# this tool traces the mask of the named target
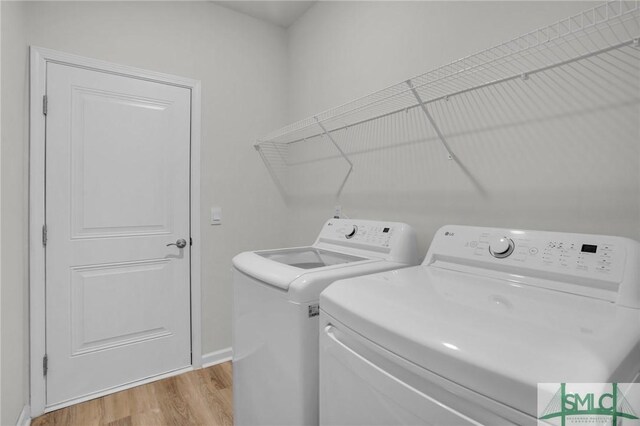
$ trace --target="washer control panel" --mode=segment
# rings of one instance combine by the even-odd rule
[[[324,239],[339,240],[348,240],[352,242],[356,242],[368,245],[377,246],[386,248],[390,247],[391,242],[396,228],[393,224],[385,223],[381,224],[375,223],[367,223],[360,221],[346,221],[342,223],[338,222],[332,225],[328,225],[321,235]]]
[[[361,256],[367,256],[414,265],[419,264],[417,249],[416,234],[412,227],[404,223],[376,221],[355,219],[330,219],[324,225],[316,241],[314,246],[330,250],[346,251]]]

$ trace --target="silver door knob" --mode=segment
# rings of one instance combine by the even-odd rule
[[[182,248],[186,247],[187,243],[185,239],[179,239],[175,242],[177,243],[170,243],[165,246],[170,246],[174,245],[178,247],[178,248]]]

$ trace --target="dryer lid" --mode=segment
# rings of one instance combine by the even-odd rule
[[[631,381],[640,368],[640,310],[624,307],[601,300],[523,285],[517,283],[426,266],[420,266],[338,281],[323,292],[320,301],[322,311],[346,326],[388,350],[422,367],[470,389],[531,415],[536,416],[537,384],[544,382],[620,382]]]

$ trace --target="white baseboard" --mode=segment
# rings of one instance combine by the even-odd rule
[[[25,405],[22,410],[18,419],[17,418],[16,426],[29,426],[31,423],[30,411],[30,407],[29,405]]]
[[[232,348],[230,347],[218,351],[207,353],[202,356],[202,360],[203,368],[209,367],[218,364],[232,360]]]

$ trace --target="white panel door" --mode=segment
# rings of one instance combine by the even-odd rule
[[[46,251],[46,343],[48,359],[46,404],[50,406],[191,365],[190,318],[190,190],[190,89],[70,66],[48,63],[47,68],[48,113],[46,119],[46,217],[48,236]],[[166,246],[184,238],[187,247]]]

